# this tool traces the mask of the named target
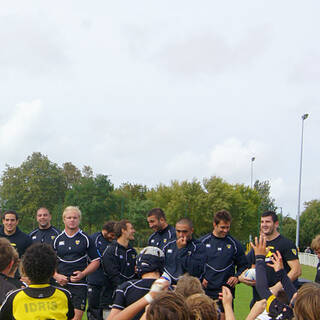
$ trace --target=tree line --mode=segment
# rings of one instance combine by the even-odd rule
[[[90,233],[100,230],[103,223],[108,220],[119,220],[125,218],[130,220],[136,228],[136,242],[139,247],[146,244],[151,231],[148,227],[146,219],[147,212],[154,207],[161,207],[165,212],[169,223],[173,224],[182,217],[187,217],[193,220],[196,237],[212,231],[212,221],[213,213],[222,209],[228,210],[232,216],[231,234],[244,243],[248,241],[250,235],[254,238],[259,232],[259,223],[261,213],[267,210],[277,210],[275,202],[270,195],[270,183],[266,181],[256,181],[253,188],[242,184],[231,184],[216,176],[206,178],[201,181],[194,179],[190,181],[172,181],[169,185],[159,184],[155,187],[138,184],[124,183],[116,188],[108,175],[100,174],[95,174],[90,166],[84,166],[81,170],[70,162],[65,162],[61,166],[49,160],[48,157],[38,152],[33,152],[18,168],[7,165],[1,176],[0,189],[0,202],[2,210],[12,209],[17,211],[20,215],[20,225],[23,230],[30,231],[36,227],[35,214],[38,208],[44,206],[48,208],[52,214],[52,222],[57,228],[62,228],[62,220],[61,215],[64,208],[69,205],[77,205],[82,212],[82,227],[86,232]],[[306,209],[301,215],[301,247],[307,247],[317,232],[317,228],[320,217],[320,200],[313,200],[306,203]],[[294,241],[295,237],[295,220],[289,217],[280,215],[280,232]]]

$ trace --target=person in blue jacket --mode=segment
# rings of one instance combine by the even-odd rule
[[[87,276],[88,288],[88,303],[87,316],[88,320],[103,320],[103,309],[109,310],[112,303],[112,298],[113,290],[110,290],[111,285],[109,280],[104,274],[102,263],[96,271]],[[101,231],[95,233],[90,236],[91,239],[94,243],[97,251],[100,258],[101,259],[105,250],[112,242],[115,238],[115,234],[114,229],[115,221],[107,221],[103,226]]]
[[[176,224],[176,239],[168,243],[163,249],[165,256],[165,272],[171,277],[172,284],[176,284],[180,276],[187,273],[194,277],[201,278],[206,260],[206,251],[204,245],[193,237],[194,228],[191,220],[187,218],[182,218]]]
[[[157,247],[163,249],[166,244],[176,239],[176,235],[175,228],[167,223],[166,218],[164,211],[160,208],[154,208],[149,211],[147,219],[149,226],[154,232],[148,239],[148,245]]]
[[[202,282],[206,294],[215,300],[219,298],[219,294],[222,290],[222,286],[229,286],[234,297],[235,287],[238,282],[239,282],[238,277],[247,267],[247,262],[245,253],[240,242],[228,234],[230,229],[232,219],[230,213],[224,209],[215,213],[213,221],[213,232],[203,236],[200,240],[204,245],[206,249],[207,261]],[[223,311],[222,305],[220,304],[221,311]]]

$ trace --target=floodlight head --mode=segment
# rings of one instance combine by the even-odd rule
[[[307,114],[303,114],[302,116],[302,120],[304,120],[308,118],[309,114],[305,113]]]
[[[255,161],[255,157],[252,157],[251,160],[252,162]]]

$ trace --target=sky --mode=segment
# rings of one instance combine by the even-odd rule
[[[301,116],[306,113],[310,115],[304,122],[303,162],[301,204],[320,197],[320,176],[317,171],[320,160],[320,151],[318,147],[320,111],[320,63],[319,20],[320,4],[319,0],[243,1],[171,1],[164,0],[118,1],[17,1],[0,0],[0,171],[4,171],[5,165],[18,166],[33,152],[40,152],[59,165],[69,161],[81,168],[85,165],[91,166],[96,174],[107,174],[116,186],[126,182],[142,184],[152,187],[160,183],[169,184],[173,180],[181,181],[219,176],[229,183],[251,184],[251,158],[256,157],[253,163],[253,180],[270,181],[272,196],[285,215],[296,216],[297,211],[302,121]]]

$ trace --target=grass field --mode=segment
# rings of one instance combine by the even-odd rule
[[[246,317],[249,312],[249,304],[251,300],[252,296],[252,291],[251,287],[248,286],[243,284],[241,284],[237,286],[236,292],[235,307],[235,311],[236,319],[239,320],[245,320]],[[301,278],[309,279],[310,280],[314,280],[315,278],[316,270],[317,269],[309,266],[302,265],[302,274]]]

